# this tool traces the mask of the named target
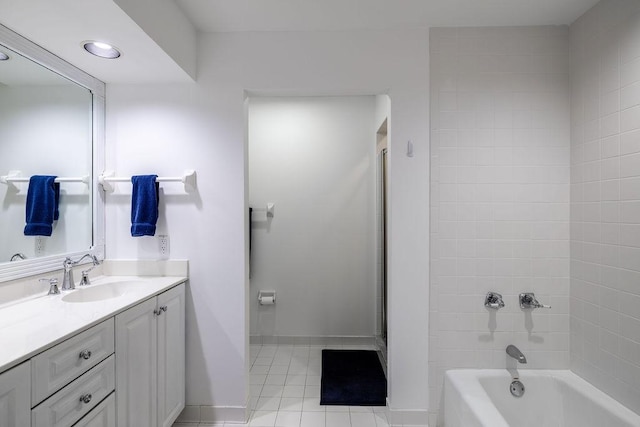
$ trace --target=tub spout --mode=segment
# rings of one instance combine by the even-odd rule
[[[524,355],[516,346],[512,345],[508,345],[506,349],[506,353],[510,356],[515,359],[520,363],[525,364],[527,363],[526,357]]]

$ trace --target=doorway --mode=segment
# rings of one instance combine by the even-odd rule
[[[250,302],[251,343],[335,342],[376,345],[378,316],[376,305],[378,276],[376,182],[377,177],[375,131],[376,96],[351,96],[347,97],[266,97],[250,98],[248,106],[249,132],[249,203],[252,208]],[[272,296],[265,305],[258,300],[259,292]]]

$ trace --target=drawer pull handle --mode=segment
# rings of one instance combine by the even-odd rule
[[[91,357],[92,353],[90,350],[84,350],[80,352],[79,357],[85,360],[87,360]]]
[[[161,306],[160,309],[164,312],[166,312],[168,308],[165,304],[164,306]]]
[[[82,395],[79,400],[84,403],[87,404],[91,401],[92,397],[92,395],[88,393],[83,395]]]

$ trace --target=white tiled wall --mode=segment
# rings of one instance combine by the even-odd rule
[[[571,51],[572,115],[571,160],[571,325],[571,369],[636,412],[640,413],[640,3],[636,0],[603,0],[570,27]]]
[[[569,368],[569,219],[570,145],[569,44],[567,27],[525,27],[521,28],[482,28],[432,29],[430,36],[431,63],[432,183],[430,349],[430,425],[434,425],[442,387],[443,371],[452,368],[502,368],[516,362],[507,359],[505,349],[508,344],[516,344],[526,355],[529,368]],[[541,302],[553,306],[550,310],[522,311],[518,305],[518,293],[533,291]],[[497,291],[503,295],[506,307],[497,312],[485,309],[483,302],[486,291]]]

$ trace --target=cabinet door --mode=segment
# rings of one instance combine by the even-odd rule
[[[5,427],[21,427],[30,426],[31,410],[30,406],[31,401],[30,388],[31,381],[30,376],[31,370],[29,361],[0,374],[0,426]]]
[[[133,427],[157,427],[157,335],[156,297],[142,303],[116,316],[116,379],[117,425]]]
[[[162,313],[158,317],[158,425],[164,427],[170,427],[183,409],[185,404],[185,285],[182,284],[158,296],[158,307]]]

